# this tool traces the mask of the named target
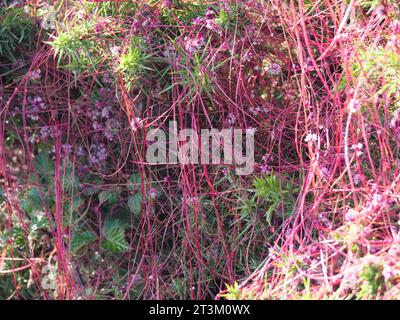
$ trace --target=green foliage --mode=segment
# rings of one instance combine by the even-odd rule
[[[358,59],[351,64],[352,75],[356,78],[361,77],[366,77],[369,81],[369,86],[374,87],[374,90],[379,87],[378,94],[386,94],[390,97],[395,96],[400,86],[400,57],[398,53],[383,47],[372,46],[365,49],[360,49],[360,54]],[[343,84],[341,88],[345,88]]]
[[[93,28],[93,23],[90,21],[84,21],[84,22],[77,24],[70,28],[63,30],[59,30],[58,35],[53,37],[49,44],[53,47],[55,54],[58,58],[59,64],[72,71],[79,74],[97,70],[100,66],[103,56],[103,50],[98,41],[90,35]],[[65,58],[65,63],[60,63],[64,60]]]
[[[101,192],[100,191],[98,198],[99,196],[99,204],[101,205],[106,203],[113,204],[117,202],[118,200],[118,195],[116,191],[114,190],[106,190]]]
[[[265,198],[270,199],[272,202],[277,199],[280,199],[281,185],[280,181],[276,175],[268,175],[270,176],[266,176],[263,178],[256,178],[254,181],[254,188],[255,186],[257,196],[259,196]]]
[[[227,285],[227,293],[224,294],[223,297],[229,300],[240,300],[241,298],[241,291],[239,287],[237,282],[234,282],[233,286]]]
[[[80,27],[76,27],[66,32],[59,33],[56,37],[54,37],[50,44],[53,46],[56,56],[62,57],[67,55],[73,57],[80,58],[76,54],[82,43],[80,38],[88,31]]]
[[[128,190],[131,191],[138,191],[140,189],[141,179],[140,175],[138,173],[134,173],[136,174],[131,175],[129,179],[128,186]]]
[[[255,190],[256,195],[263,200],[267,204],[266,217],[267,222],[270,224],[274,213],[280,205],[283,205],[287,216],[291,214],[294,202],[296,198],[296,194],[298,191],[291,182],[287,181],[280,180],[275,174],[265,176],[264,178],[256,178],[253,183]]]
[[[81,4],[86,11],[94,15],[98,15],[104,17],[110,17],[118,15],[125,16],[133,16],[136,12],[138,8],[138,3],[133,2],[129,1],[125,1],[121,3],[109,1],[103,2],[97,2],[97,3],[86,1]]]
[[[29,227],[30,232],[29,236],[33,239],[38,240],[40,235],[40,230],[46,230],[46,231],[50,229],[50,225],[48,219],[45,214],[44,212],[37,211],[33,211],[30,215],[30,219],[31,219]]]
[[[364,9],[368,9],[368,13],[371,13],[380,6],[384,5],[385,2],[387,6],[396,7],[399,9],[399,4],[397,0],[388,0],[384,2],[385,1],[379,0],[362,0],[360,4]]]
[[[128,189],[131,193],[128,198],[127,205],[130,211],[133,215],[138,217],[140,215],[141,209],[142,195],[140,191],[141,178],[139,174],[135,173],[135,174],[131,175],[129,179],[128,185]]]
[[[119,63],[116,69],[116,72],[122,74],[126,85],[127,89],[132,89],[135,83],[140,76],[146,71],[152,70],[147,66],[149,58],[150,60],[150,55],[146,55],[145,52],[144,41],[139,37],[132,37],[127,52],[120,56]]]
[[[129,196],[128,199],[128,206],[132,214],[136,215],[136,216],[140,215],[141,209],[142,194],[139,192],[137,193]]]
[[[6,199],[6,195],[5,197],[4,192],[2,188],[0,186],[0,206]]]
[[[204,16],[205,13],[208,7],[207,4],[195,1],[175,1],[175,4],[173,8],[169,8],[165,10],[163,10],[162,15],[163,22],[169,25],[174,25],[177,23],[176,18],[178,18],[181,23],[188,24],[192,21],[191,20],[199,16]]]
[[[35,187],[30,187],[25,193],[21,193],[21,207],[25,212],[30,213],[34,212],[36,210],[43,210],[43,202],[40,194],[40,190],[39,189]]]
[[[144,58],[142,54],[141,45],[142,40],[133,38],[128,49],[127,53],[123,54],[120,59],[119,66],[117,70],[129,75],[135,76],[140,72],[143,66]]]
[[[234,282],[232,286],[228,285],[226,286],[227,288],[226,293],[222,294],[221,297],[226,299],[229,300],[253,300],[254,298],[252,293],[248,290],[241,288],[239,288],[238,282]]]
[[[40,178],[41,178],[47,183],[51,182],[52,177],[54,174],[54,163],[50,160],[49,156],[49,152],[47,148],[43,148],[38,154],[35,158],[35,167],[36,171]]]
[[[385,285],[383,274],[382,276],[383,266],[381,265],[371,263],[364,267],[363,271],[360,275],[360,279],[362,280],[361,290],[358,295],[358,298],[362,299],[366,299],[376,297],[380,291],[384,289]]]
[[[29,15],[25,13],[23,8],[11,7],[7,7],[3,8],[0,8],[0,57],[4,56],[14,61],[16,57],[16,49],[22,46],[30,51],[33,47],[34,41],[34,36],[37,30],[34,20]]]
[[[376,8],[383,3],[382,2],[381,0],[363,0],[365,1],[361,1],[361,6],[364,8],[369,9],[369,13],[370,12]]]
[[[25,248],[26,244],[26,239],[24,231],[19,227],[15,227],[13,228],[12,229],[12,238],[13,242],[17,248],[21,250]]]
[[[218,24],[223,27],[227,27],[228,26],[230,21],[229,20],[229,15],[224,9],[220,10],[218,18],[216,20],[217,24]]]
[[[95,233],[89,230],[81,231],[83,230],[78,230],[73,234],[70,246],[70,249],[73,254],[76,253],[83,248],[89,244],[97,239],[97,237]]]
[[[78,176],[75,173],[73,165],[69,164],[68,164],[66,168],[65,173],[63,177],[63,186],[64,190],[67,194],[71,194],[79,190],[80,184],[80,180]]]
[[[116,219],[113,220],[106,220],[106,221],[103,227],[103,235],[104,239],[101,244],[104,249],[113,253],[119,254],[128,251],[129,245],[125,237],[125,230],[127,227],[127,225]]]

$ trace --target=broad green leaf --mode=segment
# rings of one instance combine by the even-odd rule
[[[91,242],[96,240],[97,238],[96,234],[90,230],[86,230],[86,231],[77,232],[73,235],[70,246],[72,254],[73,253],[75,253],[82,248]]]
[[[136,191],[140,189],[141,179],[141,178],[139,174],[140,173],[136,173],[132,175],[131,174],[128,185],[128,189],[131,191]]]
[[[107,190],[100,192],[99,197],[99,199],[100,205],[105,203],[108,202],[111,204],[117,202],[118,198],[118,194],[113,190]]]
[[[128,206],[132,214],[137,215],[139,215],[141,211],[141,205],[142,195],[141,193],[137,193],[128,197]]]
[[[40,195],[39,189],[35,187],[33,187],[29,189],[28,190],[23,197],[22,195],[21,204],[21,208],[25,211],[29,213],[36,209],[39,210],[43,210],[43,203],[41,198]]]
[[[103,240],[102,245],[103,248],[114,253],[122,253],[128,250],[129,245],[125,238],[125,229],[127,225],[118,220],[107,220],[103,228],[103,234],[105,239]]]
[[[47,149],[43,149],[36,157],[35,162],[35,167],[39,176],[46,180],[48,180],[50,176],[54,173],[54,166],[52,162],[50,161]]]
[[[66,173],[63,180],[64,190],[67,193],[69,193],[75,190],[79,190],[80,182],[79,178],[75,173],[74,175],[73,168],[70,166],[69,166],[66,171]]]

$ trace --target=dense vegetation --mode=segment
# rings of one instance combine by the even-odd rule
[[[107,2],[63,0],[0,1],[0,299],[196,299],[213,298],[246,299],[400,299],[400,41],[400,6],[396,0],[225,0],[216,1],[154,0]],[[153,128],[168,130],[168,121],[177,121],[179,128],[238,128],[255,130],[255,169],[251,175],[236,175],[233,165],[174,164],[150,165],[146,160],[146,133]]]

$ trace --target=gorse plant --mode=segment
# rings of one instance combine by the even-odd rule
[[[395,103],[398,98],[396,94],[399,85],[398,80],[400,72],[399,48],[397,48],[397,36],[388,40],[386,47],[371,47],[367,49],[361,49],[360,54],[356,61],[352,65],[352,74],[354,78],[364,77],[369,86],[380,87],[378,94],[387,94],[389,98],[393,97]]]
[[[92,72],[97,71],[101,62],[99,47],[96,48],[96,42],[90,38],[90,30],[93,25],[87,22],[85,22],[59,34],[51,40],[51,44],[53,47],[59,62],[61,62],[63,58],[66,59],[66,67],[70,70],[76,73]]]
[[[136,37],[132,37],[130,41],[127,52],[122,54],[119,59],[118,65],[115,70],[117,74],[118,73],[122,74],[125,83],[128,90],[132,89],[138,79],[146,72],[152,71],[152,69],[148,66],[151,55],[146,54],[144,51],[144,42],[142,38]]]
[[[256,178],[254,181],[255,193],[260,199],[267,207],[265,214],[266,214],[266,220],[270,225],[274,213],[279,212],[280,209],[279,206],[282,206],[283,212],[283,217],[285,218],[289,217],[292,213],[293,208],[297,197],[298,190],[290,181],[280,180],[274,173],[263,178]]]

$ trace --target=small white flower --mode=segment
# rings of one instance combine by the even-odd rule
[[[351,149],[355,151],[357,156],[360,157],[363,153],[362,148],[363,150],[363,144],[361,143],[356,143],[358,144],[353,144],[351,148]]]
[[[371,203],[373,207],[377,207],[383,204],[383,197],[379,194],[375,193],[372,198],[372,199]]]
[[[121,47],[117,46],[114,46],[110,48],[110,51],[113,56],[118,56],[120,51]]]
[[[143,120],[137,117],[135,117],[135,118],[131,120],[131,127],[134,132],[135,132],[139,129],[142,128],[143,124]]]
[[[353,176],[353,180],[355,185],[359,185],[361,182],[361,178],[360,174],[356,174]]]
[[[273,128],[271,132],[270,131],[270,136],[271,140],[274,140],[276,136],[275,131]]]
[[[41,78],[41,71],[40,69],[36,69],[36,70],[30,72],[30,78],[34,80],[37,80]]]
[[[356,99],[352,98],[354,99],[351,99],[348,105],[349,111],[352,113],[354,113],[358,111],[360,107],[359,103]]]
[[[318,136],[314,133],[310,133],[305,137],[304,141],[308,143],[311,142],[316,142],[318,140]]]

